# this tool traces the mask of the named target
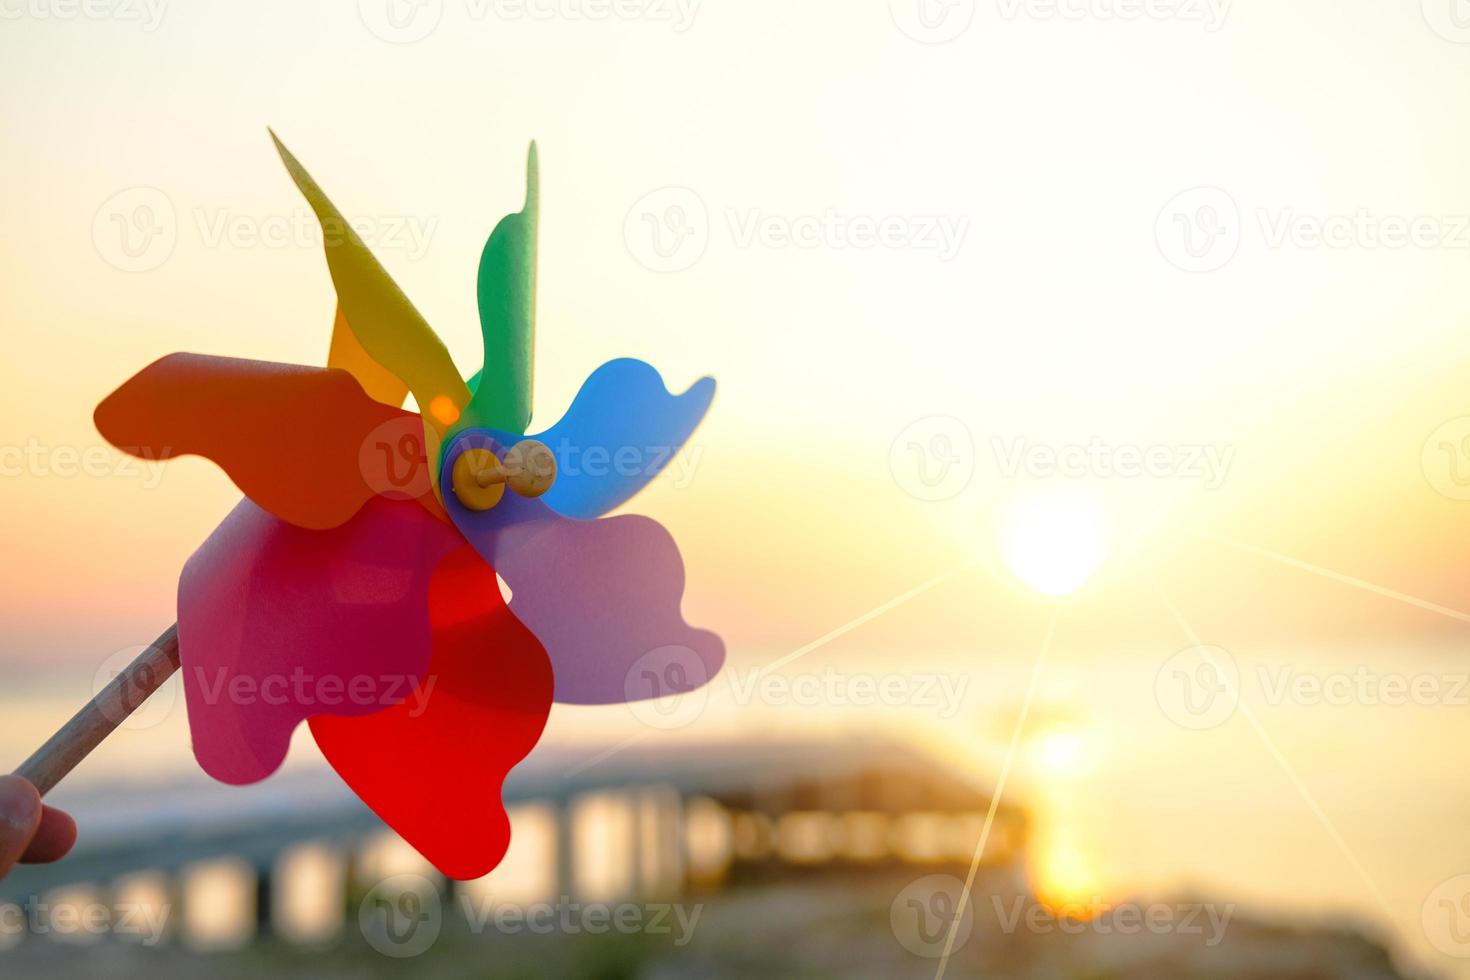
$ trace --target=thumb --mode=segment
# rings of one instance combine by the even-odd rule
[[[34,786],[22,778],[14,775],[0,776],[0,879],[6,876],[28,847],[38,828],[42,810],[40,797]]]

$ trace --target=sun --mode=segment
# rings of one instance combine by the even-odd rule
[[[1070,727],[1058,727],[1042,733],[1034,739],[1031,750],[1032,759],[1037,768],[1046,775],[1055,778],[1071,778],[1084,774],[1092,762],[1093,748],[1084,734]]]
[[[1106,512],[1095,498],[1084,493],[1056,491],[1023,498],[1010,508],[1001,527],[1002,556],[1014,575],[1040,592],[1050,596],[1066,596],[1082,586],[1102,564],[1108,552],[1110,529]]]

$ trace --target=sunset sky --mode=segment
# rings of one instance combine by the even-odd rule
[[[1470,506],[1435,494],[1419,472],[1428,433],[1470,409],[1461,379],[1470,365],[1470,230],[1454,245],[1450,218],[1470,213],[1462,119],[1454,99],[1470,72],[1463,50],[1431,33],[1418,11],[1361,4],[1236,5],[1218,32],[1193,23],[1009,19],[983,7],[970,31],[942,46],[906,37],[881,4],[697,5],[692,23],[512,19],[450,1],[437,30],[409,45],[380,41],[349,3],[309,11],[282,2],[234,12],[166,8],[159,24],[25,17],[4,24],[4,182],[7,354],[1,365],[6,446],[97,447],[90,409],[134,370],[175,349],[321,364],[334,300],[307,210],[272,151],[264,127],[273,125],[349,215],[379,224],[379,254],[470,374],[480,363],[472,271],[488,229],[520,201],[525,144],[541,142],[544,192],[537,375],[537,418],[553,420],[591,369],[613,355],[643,356],[679,388],[708,372],[722,385],[688,486],[663,486],[634,503],[673,526],[690,565],[690,611],[719,625],[737,651],[781,652],[970,556],[989,557],[994,506],[1029,489],[998,472],[997,443],[1232,447],[1233,463],[1218,490],[1189,479],[1094,480],[1122,523],[1148,516],[1168,549],[1211,562],[1219,555],[1178,535],[1204,526],[1453,605]],[[149,638],[169,616],[175,570],[236,496],[212,465],[188,459],[157,473],[64,477],[66,455],[2,481],[6,658],[59,662]],[[952,259],[930,248],[775,247],[742,236],[754,214],[788,222],[829,213],[855,219],[944,218],[966,230]],[[1160,255],[1155,218],[1177,193],[1203,184],[1227,189],[1243,216],[1238,255],[1217,272],[1185,274]],[[888,467],[890,443],[914,420],[957,416],[974,436],[977,476],[956,498],[935,505],[906,495]],[[704,256],[682,272],[651,272],[631,249],[624,219],[650,190],[688,187],[709,212]],[[1292,213],[1320,219],[1357,213],[1442,219],[1449,244],[1435,248],[1271,247],[1273,223]],[[108,199],[139,185],[159,189],[173,209],[174,249],[158,268],[125,273],[106,261],[93,233]],[[908,642],[951,643],[950,623],[893,626]],[[1210,602],[1250,595],[1249,566],[1208,588]],[[1386,49],[1399,51],[1413,71],[1367,71]],[[892,640],[878,628],[863,637],[879,652]]]
[[[1058,547],[1098,534],[1101,566],[1066,606],[1047,704],[1086,711],[1098,731],[1131,712],[1100,700],[1134,666],[1146,702],[1156,667],[1189,641],[1153,586],[1158,581],[1203,639],[1317,663],[1409,657],[1460,664],[1470,608],[1470,504],[1453,467],[1470,472],[1470,376],[1470,51],[1431,0],[1419,3],[1238,0],[1215,27],[1180,17],[1151,20],[1046,16],[1027,3],[980,3],[969,28],[943,44],[905,34],[901,1],[643,3],[647,18],[591,20],[564,3],[546,20],[469,0],[428,0],[419,40],[396,34],[376,3],[167,4],[158,19],[68,17],[0,0],[0,199],[5,355],[0,361],[0,688],[56,675],[87,679],[114,650],[148,642],[173,619],[177,570],[239,496],[216,466],[191,458],[148,469],[106,450],[91,421],[95,403],[146,363],[177,350],[311,364],[324,363],[335,301],[309,211],[273,152],[270,125],[349,216],[366,221],[374,249],[470,375],[481,361],[473,276],[486,235],[522,199],[526,145],[539,142],[543,184],[535,419],[553,422],[594,367],[618,355],[649,360],[676,391],[713,374],[720,391],[684,462],[626,508],[655,516],[675,532],[688,569],[687,618],[725,636],[733,667],[767,664],[944,573],[957,576],[851,632],[812,661],[873,669],[896,660],[974,671],[987,710],[938,727],[984,744],[1014,708],[1051,612],[1004,554],[1017,509],[1061,491],[1091,514]],[[1063,453],[1091,444],[1229,461],[1216,478],[1007,472],[1019,446]],[[1087,799],[1123,810],[1163,772],[1193,770],[1134,730],[1114,738],[1116,771]],[[1321,831],[1246,729],[1221,764],[1255,774],[1308,842]],[[935,431],[973,476],[943,501],[911,492]],[[1406,754],[1444,752],[1463,724],[1394,715]],[[149,204],[170,247],[138,258],[120,249],[122,220]],[[1177,219],[1209,223],[1206,206],[1238,243],[1230,254],[1191,255]],[[1447,839],[1390,901],[1406,923],[1453,844]],[[1137,842],[1115,876],[1173,883],[1179,869]],[[1221,542],[1219,537],[1407,595],[1418,606]],[[1358,888],[1330,844],[1312,856],[1346,877],[1319,882],[1324,895]],[[1427,834],[1470,816],[1470,800],[1443,799]],[[664,256],[650,237],[658,229],[703,247]],[[1381,815],[1343,787],[1343,806],[1371,827]],[[1311,727],[1282,722],[1313,766]],[[1369,738],[1361,725],[1338,715],[1337,735]],[[1394,754],[1363,743],[1388,779]],[[1417,240],[1392,244],[1396,226],[1417,228]]]

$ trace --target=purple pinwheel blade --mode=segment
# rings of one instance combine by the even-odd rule
[[[471,446],[503,453],[503,445],[483,431],[463,433],[446,454],[442,472],[446,510],[467,541],[495,568],[511,589],[510,609],[544,646],[554,669],[556,702],[578,704],[612,704],[682,693],[701,687],[720,670],[726,651],[717,634],[688,625],[680,612],[685,580],[683,561],[670,533],[653,519],[631,514],[585,522],[557,515],[542,499],[523,499],[509,492],[490,510],[478,512],[465,508],[453,494],[452,467],[459,454]]]

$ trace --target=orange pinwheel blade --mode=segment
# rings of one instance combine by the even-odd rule
[[[409,392],[408,385],[375,360],[362,346],[347,320],[340,304],[336,311],[326,366],[348,371],[358,380],[365,392],[375,400],[394,407],[401,407]]]
[[[376,494],[395,499],[419,499],[438,515],[443,511],[433,494],[424,449],[424,431],[419,416],[373,400],[351,374],[341,370],[189,354],[174,354],[159,360],[134,376],[99,405],[93,417],[101,434],[119,450],[153,461],[194,453],[216,462],[252,502],[287,522],[310,530],[341,526]]]

